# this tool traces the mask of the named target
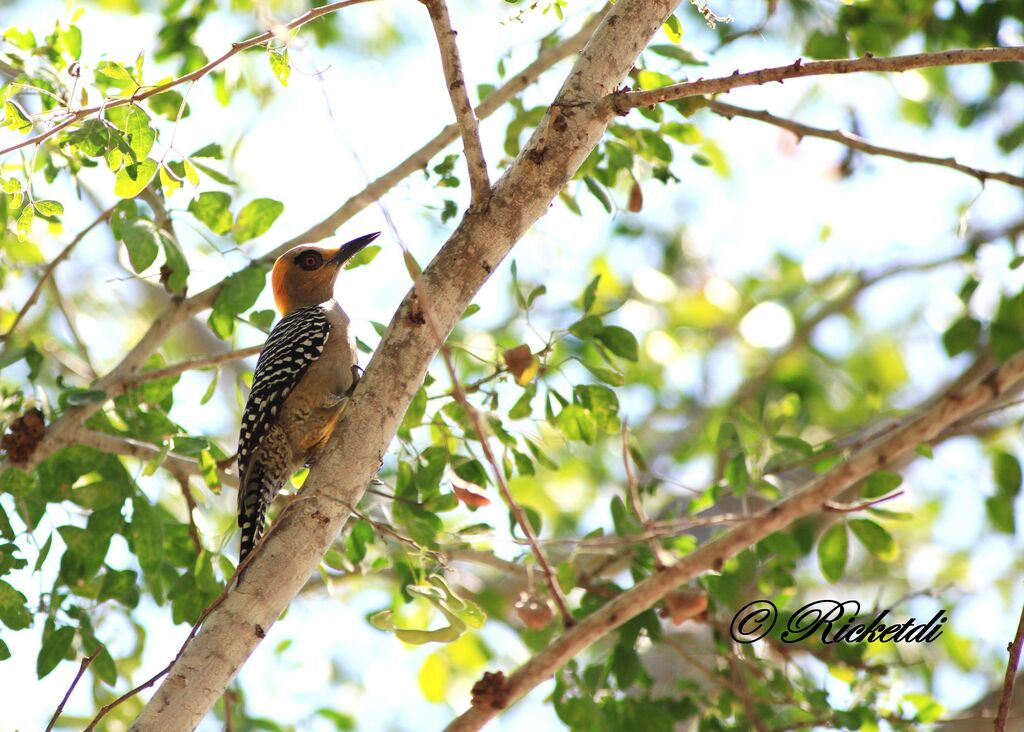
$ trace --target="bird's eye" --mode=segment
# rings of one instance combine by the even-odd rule
[[[322,255],[318,252],[314,250],[307,250],[299,255],[296,259],[300,267],[307,271],[312,271],[318,269],[323,263]]]

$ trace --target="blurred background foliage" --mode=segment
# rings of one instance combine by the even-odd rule
[[[491,281],[448,340],[463,386],[489,419],[500,469],[551,557],[575,615],[583,616],[656,568],[652,545],[678,555],[842,458],[842,448],[863,441],[974,364],[1007,357],[1024,347],[1021,190],[942,169],[880,159],[743,120],[727,122],[694,99],[641,109],[616,120],[550,212]],[[235,568],[234,492],[230,460],[258,346],[276,318],[265,285],[269,250],[322,218],[450,121],[427,18],[419,4],[380,0],[322,17],[230,59],[196,82],[90,116],[0,159],[1,404],[8,464],[0,477],[0,676],[8,699],[41,681],[13,725],[38,729],[48,720],[85,655],[93,659],[57,728],[82,728],[99,708],[160,669]],[[597,643],[497,726],[512,729],[904,729],[951,718],[996,688],[1021,599],[1019,413],[1011,402],[918,449],[918,461],[868,479],[848,501],[893,500],[850,513],[826,512],[771,536]],[[213,729],[416,729],[444,724],[484,670],[509,670],[558,634],[559,621],[533,558],[499,497],[478,439],[439,361],[412,404],[375,485],[320,569],[203,727]],[[17,2],[5,9],[0,57],[4,104],[0,149],[53,129],[74,109],[139,94],[202,67],[238,41],[304,13],[300,2],[104,0],[74,4]],[[737,3],[681,7],[639,60],[627,83],[639,89],[806,59],[1021,44],[1024,3],[899,0]],[[794,82],[730,94],[730,101],[869,136],[872,141],[1013,174],[1024,165],[1024,64]],[[371,353],[409,282],[395,236],[425,265],[468,203],[463,160],[453,144],[339,233],[389,227],[391,234],[342,274],[338,297],[357,321],[360,350]],[[601,8],[583,1],[452,3],[471,92],[478,103]],[[900,618],[951,615],[941,640],[925,646],[782,644],[776,633],[755,647],[734,645],[726,629],[738,608],[761,596],[789,612],[816,598],[854,599]],[[200,369],[95,388],[168,305],[224,280],[209,315],[183,323],[146,361],[146,371],[239,348],[250,352]],[[483,124],[485,150],[498,172],[516,157],[569,65],[565,61]],[[24,471],[42,426],[76,405],[100,405],[76,440]],[[109,712],[103,729],[124,729],[143,703],[135,696]],[[626,464],[635,472],[643,517],[629,494]]]

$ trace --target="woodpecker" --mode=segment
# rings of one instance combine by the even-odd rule
[[[336,249],[304,245],[295,246],[276,260],[271,277],[272,291],[282,319],[274,326],[258,359],[252,386],[241,421],[238,452],[239,485],[238,498],[238,524],[241,529],[240,560],[244,560],[263,534],[267,508],[286,480],[298,469],[310,463],[328,439],[358,378],[355,346],[349,333],[349,317],[334,299],[333,292],[338,273],[344,263],[380,235],[376,232],[353,240]]]

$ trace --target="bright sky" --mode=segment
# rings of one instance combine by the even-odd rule
[[[887,264],[933,258],[958,249],[958,214],[980,191],[975,181],[951,171],[875,158],[861,161],[870,171],[835,184],[832,171],[843,150],[829,142],[807,139],[795,148],[789,136],[755,122],[700,115],[692,120],[727,151],[733,174],[727,181],[681,157],[672,169],[683,179],[678,186],[644,185],[644,219],[668,228],[687,222],[695,251],[709,254],[723,280],[763,268],[776,250],[806,259],[809,274],[820,276],[840,267],[878,268]],[[366,182],[352,155],[354,149],[371,179],[388,170],[452,119],[428,21],[419,4],[382,0],[343,11],[342,24],[365,32],[392,13],[414,39],[399,55],[381,59],[309,45],[294,57],[290,83],[264,111],[241,97],[226,110],[212,103],[210,85],[202,82],[192,93],[199,114],[183,121],[175,145],[186,153],[217,137],[244,132],[234,172],[249,197],[266,196],[284,201],[286,213],[244,253],[194,262],[190,289],[194,293],[325,215]],[[409,650],[391,636],[369,629],[364,618],[383,603],[383,595],[366,592],[343,599],[296,603],[241,672],[252,711],[289,724],[320,704],[353,713],[364,730],[439,729],[453,715],[450,707],[422,702],[415,677],[430,648]],[[994,147],[995,127],[973,129],[969,135],[947,124],[930,132],[892,121],[900,93],[916,99],[928,91],[923,76],[912,72],[895,79],[856,75],[737,90],[727,101],[832,128],[847,125],[847,107],[858,111],[865,136],[878,143],[957,159],[979,167],[1020,171],[1024,162],[1020,151],[1009,160]],[[978,589],[985,588],[985,560],[1020,552],[1006,537],[982,537],[986,521],[963,489],[990,491],[985,463],[974,444],[956,440],[910,471],[906,495],[893,509],[911,510],[925,500],[939,498],[943,504],[934,549],[924,550],[911,563],[914,576],[927,587],[945,551],[976,545]],[[963,359],[947,364],[933,333],[952,317],[949,300],[959,286],[961,274],[946,270],[919,279],[912,288],[904,278],[874,289],[861,299],[861,312],[874,329],[885,330],[922,305],[930,316],[906,345],[914,382],[907,404],[956,371]],[[613,221],[592,197],[580,196],[585,215],[579,218],[555,206],[514,252],[523,278],[546,282],[552,303],[575,298],[590,275],[576,264],[609,239]],[[469,86],[495,81],[496,49],[513,49],[510,72],[529,60],[533,42],[553,26],[553,19],[533,12],[523,24],[498,24],[516,8],[497,1],[451,3]],[[39,628],[5,636],[15,659],[0,664],[0,686],[26,702],[6,706],[0,731],[41,729],[73,676],[78,664],[64,663],[41,683],[33,680]],[[337,294],[365,340],[376,340],[367,320],[386,322],[408,286],[397,244],[385,233],[381,256],[356,276],[342,276]],[[153,42],[157,18],[116,15],[89,7],[81,20],[86,66],[101,58],[130,59]],[[384,199],[403,238],[422,265],[445,239],[434,212],[423,213],[423,203],[440,204],[440,199],[414,175]],[[83,278],[104,283],[105,296],[132,309],[138,290],[117,268],[104,263],[112,243],[106,235],[89,237],[57,274],[61,284]],[[693,75],[710,76],[793,62],[800,50],[753,37],[735,44]],[[655,254],[640,243],[619,243],[608,253],[615,269],[654,297],[671,297],[673,284],[651,270]],[[988,627],[997,646],[1013,634],[1004,599],[987,594],[956,608],[954,627]],[[156,670],[171,656],[188,629],[169,624],[167,607],[141,612],[150,637],[145,668]],[[784,344],[793,324],[779,306],[766,302],[747,314],[742,332],[756,346]],[[493,725],[495,730],[561,730],[542,688]],[[973,203],[969,220],[995,224],[1021,213],[1020,193],[994,182]],[[36,0],[0,9],[0,25],[17,23],[45,33],[65,3]],[[181,423],[234,442],[235,414],[178,409],[171,415]],[[967,704],[983,689],[980,677],[939,668],[939,683],[948,706]],[[205,24],[199,40],[211,57],[249,29],[220,16]],[[647,343],[648,355],[680,364],[672,371],[680,388],[693,388],[693,363],[661,338]],[[100,358],[112,365],[126,345],[83,314],[83,328]],[[485,633],[505,667],[527,658],[515,635],[498,627]],[[821,348],[841,353],[855,346],[855,335],[840,323],[828,323],[817,337]],[[746,28],[760,20],[762,2],[718,2],[713,7]],[[506,265],[479,294],[482,323],[498,308],[509,272]],[[493,172],[501,153],[504,114],[483,122],[482,134]],[[387,229],[379,208],[373,206],[344,227],[340,237]],[[685,6],[680,12],[688,42],[700,49],[714,45],[697,14]],[[725,353],[715,361],[716,393],[729,393],[738,378],[735,360]],[[365,682],[362,691],[346,685],[339,696],[324,698],[335,665]],[[567,66],[527,93],[527,106],[550,99]],[[241,69],[274,84],[262,58],[228,62],[229,75]],[[95,215],[88,205],[68,207],[66,232],[77,231]],[[952,76],[965,89],[982,88],[983,70],[963,68]],[[623,325],[646,331],[642,308],[624,309]],[[999,271],[1005,251],[984,252],[983,266]],[[183,382],[203,391],[209,375],[187,375]],[[21,283],[8,294],[16,303],[25,300],[30,283]],[[84,712],[85,688],[78,690],[67,709]],[[993,303],[999,289],[987,283],[978,301]],[[286,637],[295,641],[280,659],[271,652]],[[191,195],[185,190],[170,202],[184,210]],[[461,708],[469,690],[459,688],[452,697]],[[625,401],[626,413],[641,414],[642,404]],[[729,299],[728,284],[718,282],[717,296]],[[832,236],[820,244],[819,231],[828,223]],[[260,342],[250,330],[238,345]],[[148,77],[162,76],[147,59]],[[110,201],[109,182],[96,187]]]

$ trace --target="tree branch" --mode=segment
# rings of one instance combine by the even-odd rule
[[[122,385],[126,391],[140,384],[178,375],[186,371],[201,369],[228,362],[247,358],[259,354],[264,346],[258,345],[244,348],[220,352],[205,356],[199,356],[160,368],[138,372],[124,379]],[[108,396],[115,396],[118,392],[108,392]]]
[[[789,497],[752,516],[748,521],[699,547],[672,566],[654,574],[612,600],[570,629],[508,677],[504,691],[508,706],[553,674],[578,653],[601,637],[651,606],[681,584],[703,573],[721,566],[726,560],[772,533],[782,529],[803,516],[820,511],[824,503],[877,470],[881,469],[918,445],[931,439],[959,418],[990,402],[1024,379],[1024,356],[1022,352],[982,379],[961,390],[949,392],[906,424],[849,456],[844,462],[813,480]],[[502,710],[491,707],[472,707],[446,727],[446,732],[466,732],[479,729]]]
[[[123,455],[147,462],[161,456],[162,450],[151,444],[128,438],[124,438],[83,428],[75,434],[75,442],[107,453]],[[195,459],[172,453],[166,453],[159,466],[167,470],[179,481],[187,480],[191,476],[202,476],[202,470]],[[237,488],[237,477],[223,470],[218,470],[218,475],[223,485]]]
[[[185,83],[197,81],[232,57],[245,50],[272,40],[282,32],[296,29],[315,19],[349,6],[367,2],[371,0],[343,0],[312,9],[281,27],[274,28],[264,33],[239,42],[233,43],[228,51],[200,68],[163,84],[153,86],[144,91],[138,91],[145,87],[139,87],[131,96],[105,100],[101,104],[69,112],[67,118],[47,131],[19,142],[0,151],[0,156],[33,144],[37,145],[73,124],[94,114],[113,108],[137,103],[146,99],[163,93]]]
[[[729,76],[681,83],[646,91],[616,92],[605,98],[617,114],[624,114],[633,108],[652,105],[672,100],[727,92],[736,88],[811,76],[832,75],[869,71],[880,72],[898,72],[927,67],[1024,61],[1024,47],[955,50],[888,57],[875,57],[869,54],[861,58],[803,62],[802,58],[789,65],[742,73],[735,71]]]
[[[409,292],[398,309],[333,434],[305,482],[300,499],[292,502],[252,557],[242,581],[207,618],[203,626],[133,725],[136,730],[194,728],[223,692],[240,667],[308,579],[350,515],[343,504],[356,505],[388,447],[437,350],[436,340],[426,325],[413,291]],[[611,117],[611,109],[575,106],[575,101],[601,98],[619,86],[638,56],[679,0],[619,0],[606,16],[560,90],[551,107],[561,110],[556,125],[550,109],[520,155],[494,187],[489,207],[482,214],[466,216],[421,276],[440,334],[449,334],[476,293],[529,227],[546,212],[553,199],[600,140]]]
[[[490,181],[479,135],[479,124],[470,101],[455,39],[457,32],[453,29],[445,0],[422,0],[428,9],[439,48],[445,80],[464,146],[471,187],[471,208],[478,209],[485,206],[490,194]]]
[[[82,659],[80,663],[80,667],[63,698],[59,704],[46,728],[46,732],[51,732],[54,728],[68,700],[82,677],[89,666],[104,649],[104,645],[99,645],[94,652]]]
[[[1009,711],[1010,703],[1020,658],[1022,646],[1024,642],[1024,607],[1022,607],[1021,615],[1014,639],[1008,646],[1009,657],[1006,670],[996,719],[994,725],[994,732],[1003,732]]]
[[[983,184],[988,180],[996,180],[1015,186],[1024,188],[1024,178],[1005,172],[985,170],[961,164],[952,157],[944,158],[923,155],[875,145],[856,135],[839,130],[830,130],[814,127],[785,118],[779,117],[764,111],[757,111],[735,106],[715,100],[707,100],[707,107],[717,114],[730,119],[737,116],[760,121],[788,130],[796,135],[798,139],[805,137],[816,137],[834,141],[853,149],[869,154],[888,157],[914,163],[921,163],[944,167],[969,175],[977,179]]]

